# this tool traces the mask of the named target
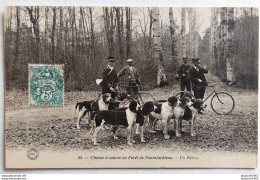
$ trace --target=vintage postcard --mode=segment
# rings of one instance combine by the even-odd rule
[[[256,168],[258,152],[258,54],[259,12],[257,8],[247,7],[121,7],[10,6],[5,8],[4,24],[5,102],[5,169],[79,168]]]

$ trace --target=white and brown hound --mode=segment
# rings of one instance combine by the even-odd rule
[[[169,139],[170,136],[168,134],[168,123],[170,119],[173,119],[174,112],[174,108],[177,106],[179,106],[180,102],[178,98],[175,96],[171,96],[173,97],[168,98],[167,102],[162,103],[161,105],[157,105],[158,111],[156,112],[151,112],[151,115],[156,118],[160,120],[162,120],[163,127],[163,131],[164,137],[165,139]]]
[[[80,130],[80,123],[82,118],[88,113],[89,113],[89,116],[88,123],[91,124],[91,131],[89,132],[93,132],[94,128],[93,123],[93,112],[101,110],[115,109],[117,107],[110,107],[113,106],[117,106],[110,102],[112,98],[110,93],[106,93],[104,94],[103,94],[102,98],[98,100],[87,101],[79,102],[76,104],[75,109],[79,108],[79,113],[77,121],[77,129]]]
[[[196,134],[194,131],[194,126],[195,120],[197,116],[199,111],[203,110],[203,100],[199,99],[195,100],[191,100],[194,102],[192,104],[185,107],[181,106],[174,108],[174,112],[176,128],[176,136],[179,137],[181,136],[180,132],[182,129],[182,120],[186,120],[189,121],[189,128],[191,136],[195,136]],[[187,97],[184,97],[183,100],[189,101]]]
[[[151,112],[153,112],[149,110],[152,109],[153,109],[153,111],[159,111],[157,110],[157,106],[155,106],[154,102],[150,101],[146,102],[145,101],[144,105],[141,106],[142,112],[143,115],[145,120],[144,122],[144,126],[139,126],[141,125],[137,122],[136,124],[136,128],[135,132],[136,134],[140,134],[140,130],[142,131],[144,130],[142,130],[147,123],[148,125],[149,121],[149,113]],[[126,102],[128,103],[124,102],[123,102],[119,104],[119,108],[118,109],[122,108],[126,108],[130,106],[129,105],[131,101]],[[149,131],[151,131],[150,128]],[[142,129],[140,129],[141,127]]]
[[[143,135],[143,127],[145,120],[145,119],[150,112],[154,111],[154,106],[152,102],[148,102],[144,104],[142,109],[139,107],[136,101],[131,101],[128,108],[119,108],[115,110],[100,111],[95,115],[94,119],[96,126],[96,128],[93,135],[93,141],[96,146],[97,142],[96,141],[97,137],[97,133],[104,128],[102,128],[103,124],[109,124],[113,126],[113,129],[114,139],[118,139],[116,135],[118,127],[125,127],[127,130],[127,141],[128,145],[133,145],[131,144],[135,142],[134,141],[132,137],[132,128],[135,123],[139,123],[140,125],[141,132],[140,134],[141,142],[145,142]]]

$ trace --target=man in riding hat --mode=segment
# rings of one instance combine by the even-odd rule
[[[128,94],[132,94],[138,91],[138,86],[140,86],[140,76],[136,68],[132,66],[133,60],[131,59],[129,59],[125,62],[127,62],[127,66],[123,67],[117,75],[118,77],[119,78],[123,76],[125,76],[128,82],[127,81],[128,85],[127,90]]]
[[[101,84],[102,86],[102,94],[107,93],[111,93],[112,98],[115,98],[117,94],[118,90],[118,79],[116,71],[114,69],[114,65],[115,59],[112,57],[108,57],[107,62],[107,66],[103,71],[103,75],[102,73],[103,80]]]
[[[203,99],[206,87],[205,86],[207,85],[207,81],[204,75],[208,73],[208,70],[204,68],[200,65],[200,59],[198,58],[194,58],[192,59],[193,65],[188,71],[189,77],[193,84],[193,89],[195,98],[198,99]]]

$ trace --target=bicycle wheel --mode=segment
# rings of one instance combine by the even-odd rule
[[[193,98],[195,98],[193,94],[191,92],[187,91],[179,91],[175,96],[179,98],[180,100],[182,92],[184,94],[186,94],[192,97]]]
[[[148,93],[150,92],[143,91],[139,91],[136,96],[138,101],[140,101],[141,104],[145,104],[143,103],[150,101],[155,101],[155,99],[152,94]]]
[[[212,110],[216,113],[220,115],[226,115],[232,112],[234,108],[235,104],[235,102],[232,96],[229,94],[225,92],[218,92],[213,96],[211,100],[211,104]]]

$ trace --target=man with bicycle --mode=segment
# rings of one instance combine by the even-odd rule
[[[140,84],[140,76],[136,68],[132,66],[133,60],[131,59],[129,59],[125,62],[127,62],[127,66],[123,67],[117,75],[118,77],[119,78],[123,76],[127,79],[128,83],[127,81],[128,86],[127,88],[127,92],[129,95],[136,94],[134,93],[138,92]]]
[[[194,58],[192,59],[193,65],[188,71],[189,77],[193,84],[193,88],[192,88],[194,92],[194,95],[196,99],[202,99],[204,98],[205,90],[207,85],[207,81],[204,75],[208,73],[208,70],[204,68],[200,65],[200,59],[198,58]]]
[[[118,79],[116,71],[114,69],[114,65],[115,59],[112,57],[108,57],[107,62],[107,66],[103,71],[102,76],[103,80],[101,84],[102,86],[102,94],[109,93],[111,93],[111,97],[114,98],[115,98],[118,92]]]

